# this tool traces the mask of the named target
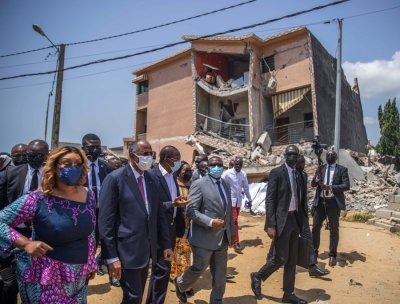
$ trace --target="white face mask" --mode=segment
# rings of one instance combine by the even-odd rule
[[[137,165],[140,170],[145,171],[150,169],[153,163],[153,157],[151,156],[139,156],[135,155],[139,158],[139,162],[136,163]]]

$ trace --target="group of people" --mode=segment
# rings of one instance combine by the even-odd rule
[[[26,145],[15,145],[5,169],[0,162],[0,264],[1,295],[5,303],[16,303],[18,290],[23,303],[86,303],[87,284],[96,274],[105,275],[103,266],[107,266],[110,284],[122,288],[122,303],[142,303],[149,271],[151,267],[146,303],[164,303],[169,282],[173,282],[179,302],[186,303],[188,297],[193,296],[195,283],[209,266],[212,277],[211,303],[222,303],[227,277],[228,248],[232,247],[235,252],[242,253],[244,248],[240,245],[238,218],[244,193],[250,206],[252,201],[246,175],[242,170],[243,160],[240,156],[232,160],[232,168],[225,171],[221,157],[201,155],[195,157],[195,171],[188,162],[181,159],[180,151],[174,145],[161,148],[157,164],[151,144],[144,139],[129,144],[129,162],[125,164],[114,158],[108,162],[101,158],[101,140],[94,134],[86,134],[82,140],[82,149],[69,146],[59,147],[50,152],[47,143],[37,139]],[[304,161],[295,145],[289,145],[285,152],[285,164],[270,171],[266,202],[266,216],[265,231],[273,240],[266,264],[259,271],[251,273],[251,287],[256,297],[261,297],[261,283],[284,264],[283,303],[307,303],[294,294],[295,270],[297,259],[299,234],[311,241],[309,276],[322,276],[330,273],[316,266],[320,239],[319,235],[324,219],[328,218],[331,232],[329,266],[335,266],[339,236],[339,215],[344,206],[344,191],[350,187],[347,169],[335,163],[338,155],[332,150],[327,155],[328,165],[316,172],[311,184],[317,188],[313,208],[313,228],[311,233],[308,223],[307,190],[307,176],[304,172]]]

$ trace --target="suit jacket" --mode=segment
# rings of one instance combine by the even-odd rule
[[[336,164],[336,166],[333,177],[332,182],[332,192],[334,195],[337,204],[340,210],[345,210],[345,198],[344,191],[350,190],[350,183],[349,179],[348,170],[346,167]],[[321,189],[319,185],[314,177],[311,183],[312,187],[317,187],[314,199],[313,205],[317,207],[321,193]],[[325,164],[322,171],[322,182],[324,179],[327,165]]]
[[[273,169],[270,173],[266,197],[266,212],[265,231],[267,231],[267,227],[276,226],[277,236],[280,236],[285,225],[288,214],[292,193],[289,174],[285,164]],[[304,190],[304,186],[302,186],[299,173],[295,170],[299,202],[297,217],[300,230],[301,232],[303,224],[307,219],[307,216],[305,202],[306,202]]]
[[[1,177],[0,182],[0,209],[2,209],[6,206],[14,201],[24,194],[23,193],[26,178],[28,171],[28,164],[22,164],[24,165],[8,167],[5,172],[4,176]]]
[[[148,171],[158,182],[160,186],[159,194],[160,200],[163,204],[164,209],[169,228],[170,238],[172,248],[175,248],[176,241],[176,237],[182,237],[185,232],[185,222],[182,208],[177,208],[177,211],[175,219],[173,217],[174,211],[174,207],[172,207],[172,202],[176,198],[172,198],[167,183],[158,166],[157,166]],[[179,195],[179,188],[177,182],[177,177],[174,173],[174,179],[177,191],[177,195]]]
[[[303,171],[301,172],[297,171],[299,175],[299,178],[298,178],[301,189],[300,194],[300,200],[302,200],[301,207],[302,205],[304,209],[303,211],[306,215],[308,219],[308,203],[307,198],[308,190],[307,192],[308,186],[308,177],[307,173]],[[307,220],[307,224],[308,226],[308,222]]]
[[[101,205],[99,212],[99,232],[104,244],[102,251],[105,259],[118,257],[124,269],[138,269],[146,267],[151,256],[153,262],[157,261],[157,243],[159,242],[164,250],[171,247],[168,231],[168,227],[162,207],[159,195],[159,183],[149,174],[144,171],[144,180],[146,187],[146,191],[149,208],[149,213],[148,215],[135,177],[130,164],[125,167],[120,168],[108,174],[103,183],[101,188],[99,200]]]
[[[232,207],[230,187],[226,182],[221,179],[228,201],[225,209],[220,197],[219,193],[212,181],[210,176],[206,176],[194,182],[193,183],[189,191],[189,197],[192,201],[186,208],[187,214],[191,222],[189,237],[190,244],[194,246],[211,250],[215,250],[219,248],[225,232],[229,243],[231,245],[231,240],[234,234],[234,226],[232,216]],[[224,219],[224,229],[215,230],[209,226],[211,219],[217,219],[215,218]]]
[[[98,158],[99,172],[99,177],[101,186],[105,178],[109,173],[113,171],[113,169],[106,161],[99,159]],[[86,180],[85,186],[88,187],[88,180]],[[91,168],[89,168],[89,173],[87,174],[91,174]]]
[[[200,179],[200,173],[198,169],[195,169],[192,176],[192,181],[194,181]]]

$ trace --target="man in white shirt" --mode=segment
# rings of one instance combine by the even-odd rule
[[[248,200],[250,207],[251,205],[252,199],[249,191],[249,187],[246,173],[241,170],[243,166],[243,161],[242,157],[236,157],[234,161],[234,167],[224,172],[222,177],[229,185],[231,190],[233,218],[235,231],[234,238],[232,241],[234,249],[236,253],[242,253],[243,248],[240,246],[239,235],[239,231],[238,218],[240,210],[242,203],[242,192],[243,190]]]

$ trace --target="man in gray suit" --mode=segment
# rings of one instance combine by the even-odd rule
[[[180,276],[175,278],[174,282],[177,296],[181,303],[187,303],[185,290],[193,286],[209,265],[212,277],[212,291],[210,297],[210,303],[215,304],[222,303],[223,296],[225,291],[227,264],[227,251],[234,233],[230,192],[228,184],[221,179],[223,168],[223,163],[221,158],[214,156],[208,160],[209,170],[209,175],[202,178],[194,182],[191,187],[189,193],[189,199],[193,202],[187,206],[187,214],[191,222],[189,240],[192,248],[193,256],[193,265]]]

